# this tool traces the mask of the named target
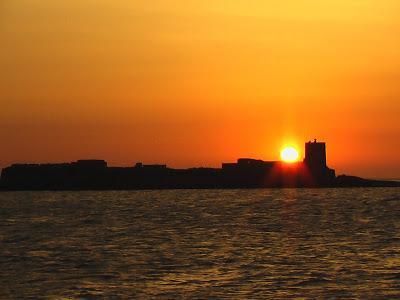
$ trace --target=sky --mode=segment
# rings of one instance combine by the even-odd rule
[[[400,178],[400,25],[399,0],[182,0],[0,0],[0,167],[17,162],[60,162],[88,158],[101,158],[113,165],[129,166],[138,161],[146,163],[166,163],[172,167],[205,166],[217,167],[222,162],[234,161],[239,157],[250,157],[268,160],[278,160],[282,145],[293,144],[303,152],[303,142],[316,138],[327,143],[328,164],[340,173],[377,178]]]

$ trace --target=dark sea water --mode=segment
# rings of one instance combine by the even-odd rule
[[[389,299],[400,298],[400,188],[358,189],[191,190],[101,192],[34,192],[0,193],[0,299],[7,299],[221,299],[282,299],[286,298],[365,299]]]

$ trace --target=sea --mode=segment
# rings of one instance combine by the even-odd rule
[[[141,191],[33,192],[0,192],[0,299],[400,299],[400,188],[337,188],[330,189],[169,190]]]

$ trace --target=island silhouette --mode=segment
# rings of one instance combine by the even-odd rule
[[[303,161],[291,163],[286,163],[282,161],[266,161],[248,158],[240,158],[234,163],[222,163],[222,168],[201,168],[173,169],[164,164],[158,165],[149,165],[138,163],[131,167],[109,167],[105,160],[79,160],[75,162],[55,164],[14,164],[3,169],[1,173],[0,184],[0,190],[103,190],[158,189],[255,188],[304,187],[383,187],[400,186],[400,182],[372,180],[346,175],[336,176],[335,170],[327,167],[326,150],[326,143],[315,140],[305,143],[305,156]]]

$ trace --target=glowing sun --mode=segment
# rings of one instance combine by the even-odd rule
[[[296,162],[297,161],[299,157],[299,154],[295,147],[290,146],[286,146],[288,147],[284,147],[281,152],[281,157],[282,161],[290,163],[292,162]]]

